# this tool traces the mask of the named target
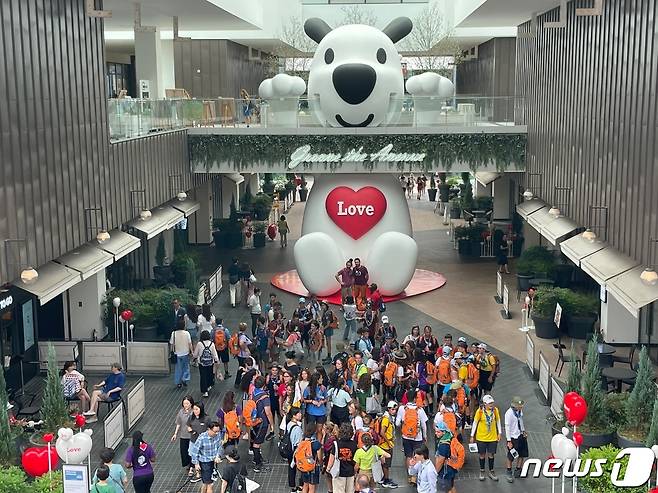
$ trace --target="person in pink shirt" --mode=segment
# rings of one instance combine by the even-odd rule
[[[341,286],[341,297],[344,302],[346,297],[352,294],[352,288],[354,284],[353,267],[353,260],[349,259],[346,263],[344,268],[339,271],[338,272],[335,277]]]

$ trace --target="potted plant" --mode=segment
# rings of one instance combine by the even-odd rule
[[[269,219],[270,214],[272,207],[272,199],[270,196],[263,193],[261,193],[255,196],[251,204],[253,215],[255,220],[265,221]]]
[[[450,198],[450,193],[451,185],[447,181],[447,173],[443,172],[439,172],[439,178],[440,182],[438,186],[439,200],[444,203],[449,202]]]
[[[294,181],[289,181],[285,183],[285,188],[288,194],[288,195],[293,203],[296,201],[296,189],[297,187]]]
[[[57,364],[55,348],[49,342],[48,347],[48,364],[45,388],[41,408],[41,412],[44,422],[44,430],[51,432],[56,434],[59,428],[63,427],[70,422],[67,404],[64,398],[63,388]],[[40,431],[39,435],[44,433]]]
[[[539,275],[551,275],[553,271],[556,261],[553,253],[543,246],[532,246],[523,251],[516,264],[516,268],[519,273],[525,275],[530,275],[534,276]]]
[[[275,189],[275,185],[273,181],[273,178],[271,173],[265,173],[262,188],[263,193],[264,193],[271,196],[274,194]]]
[[[431,202],[435,202],[436,200],[437,191],[435,177],[433,172],[430,177],[430,185],[428,189],[428,193],[429,199]]]
[[[631,488],[621,488],[612,484],[611,475],[613,467],[616,463],[621,463],[621,469],[619,473],[619,477],[625,477],[629,459],[628,455],[618,459],[616,458],[621,450],[613,445],[605,445],[603,446],[590,448],[581,454],[580,458],[583,462],[589,460],[593,463],[601,458],[605,460],[598,462],[604,472],[598,477],[588,474],[578,479],[578,486],[581,491],[588,493],[617,493],[622,490],[625,493],[646,493],[648,490],[646,486]]]
[[[486,228],[480,224],[473,224],[472,226],[459,226],[455,228],[455,237],[458,242],[458,252],[460,255],[480,257],[481,243],[486,232]]]
[[[485,196],[482,196],[474,198],[474,204],[473,206],[475,210],[489,211],[493,209],[493,197]]]
[[[301,202],[305,202],[308,194],[307,183],[305,179],[303,173],[301,176],[301,183],[299,191],[299,195],[300,199]]]
[[[172,269],[167,260],[164,236],[160,234],[158,240],[155,257],[155,265],[153,267],[153,272],[155,283],[159,285],[165,285],[172,281]]]
[[[265,246],[266,241],[266,237],[267,223],[263,221],[256,221],[253,225],[253,244],[255,248],[261,248]]]
[[[653,382],[654,372],[648,353],[647,347],[643,346],[640,353],[639,362],[635,383],[626,403],[625,424],[617,430],[617,443],[621,448],[636,447],[642,447],[646,441],[652,421],[654,402],[656,398],[656,389]]]
[[[532,314],[532,318],[535,326],[536,336],[540,338],[551,339],[557,338],[559,334],[558,329],[554,321],[554,316],[556,305],[558,298],[554,288],[539,288],[535,294],[533,302]]]
[[[463,189],[462,187],[461,192],[461,209],[469,211],[473,210],[474,200],[472,186],[470,181],[464,181]],[[465,174],[470,176],[468,173]]]
[[[600,305],[599,298],[590,294],[574,292],[565,288],[555,288],[568,295],[564,303],[559,303],[565,308],[564,315],[567,329],[567,333],[571,338],[580,339],[588,339],[594,331],[594,325],[598,318],[598,312]]]
[[[450,201],[450,219],[459,219],[461,215],[461,203],[459,199],[455,198]]]

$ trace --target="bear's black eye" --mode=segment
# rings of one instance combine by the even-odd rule
[[[330,48],[325,52],[324,59],[326,64],[330,64],[333,62],[334,58],[334,51]]]
[[[377,57],[378,62],[382,64],[386,63],[387,57],[386,52],[383,48],[379,48],[381,49],[378,49],[376,57]]]

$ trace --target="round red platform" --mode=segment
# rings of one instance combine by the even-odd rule
[[[441,274],[421,269],[416,269],[414,276],[405,290],[401,293],[395,296],[383,296],[386,303],[426,293],[440,288],[447,282],[445,277]],[[286,272],[277,274],[271,279],[271,284],[276,287],[284,291],[300,296],[309,296],[309,293],[302,283],[296,270],[291,270]],[[340,290],[331,295],[323,297],[332,304],[337,305],[341,305]]]

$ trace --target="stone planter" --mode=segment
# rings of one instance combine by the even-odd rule
[[[558,329],[553,320],[553,316],[544,318],[537,315],[533,315],[532,318],[535,328],[536,336],[540,338],[547,339],[553,339],[557,338],[559,334]]]
[[[217,249],[226,248],[226,243],[227,233],[223,231],[217,230],[216,230],[212,232],[213,239],[215,246]]]
[[[429,199],[431,202],[435,202],[436,200],[437,193],[437,189],[430,189],[432,188],[428,189],[428,193]]]
[[[638,442],[624,436],[617,431],[616,436],[616,443],[620,449],[638,447],[642,448],[646,446],[644,442]]]
[[[158,340],[158,328],[157,324],[152,326],[146,326],[136,327],[134,330],[134,341],[149,342]]]
[[[242,231],[232,231],[227,233],[226,248],[230,249],[234,249],[239,248],[243,246]]]
[[[566,315],[567,334],[572,338],[579,339],[588,339],[594,331],[594,325],[597,319],[595,316],[574,316],[567,314]]]
[[[265,233],[254,233],[253,238],[253,244],[255,248],[261,248],[265,246],[266,241],[266,237]]]

